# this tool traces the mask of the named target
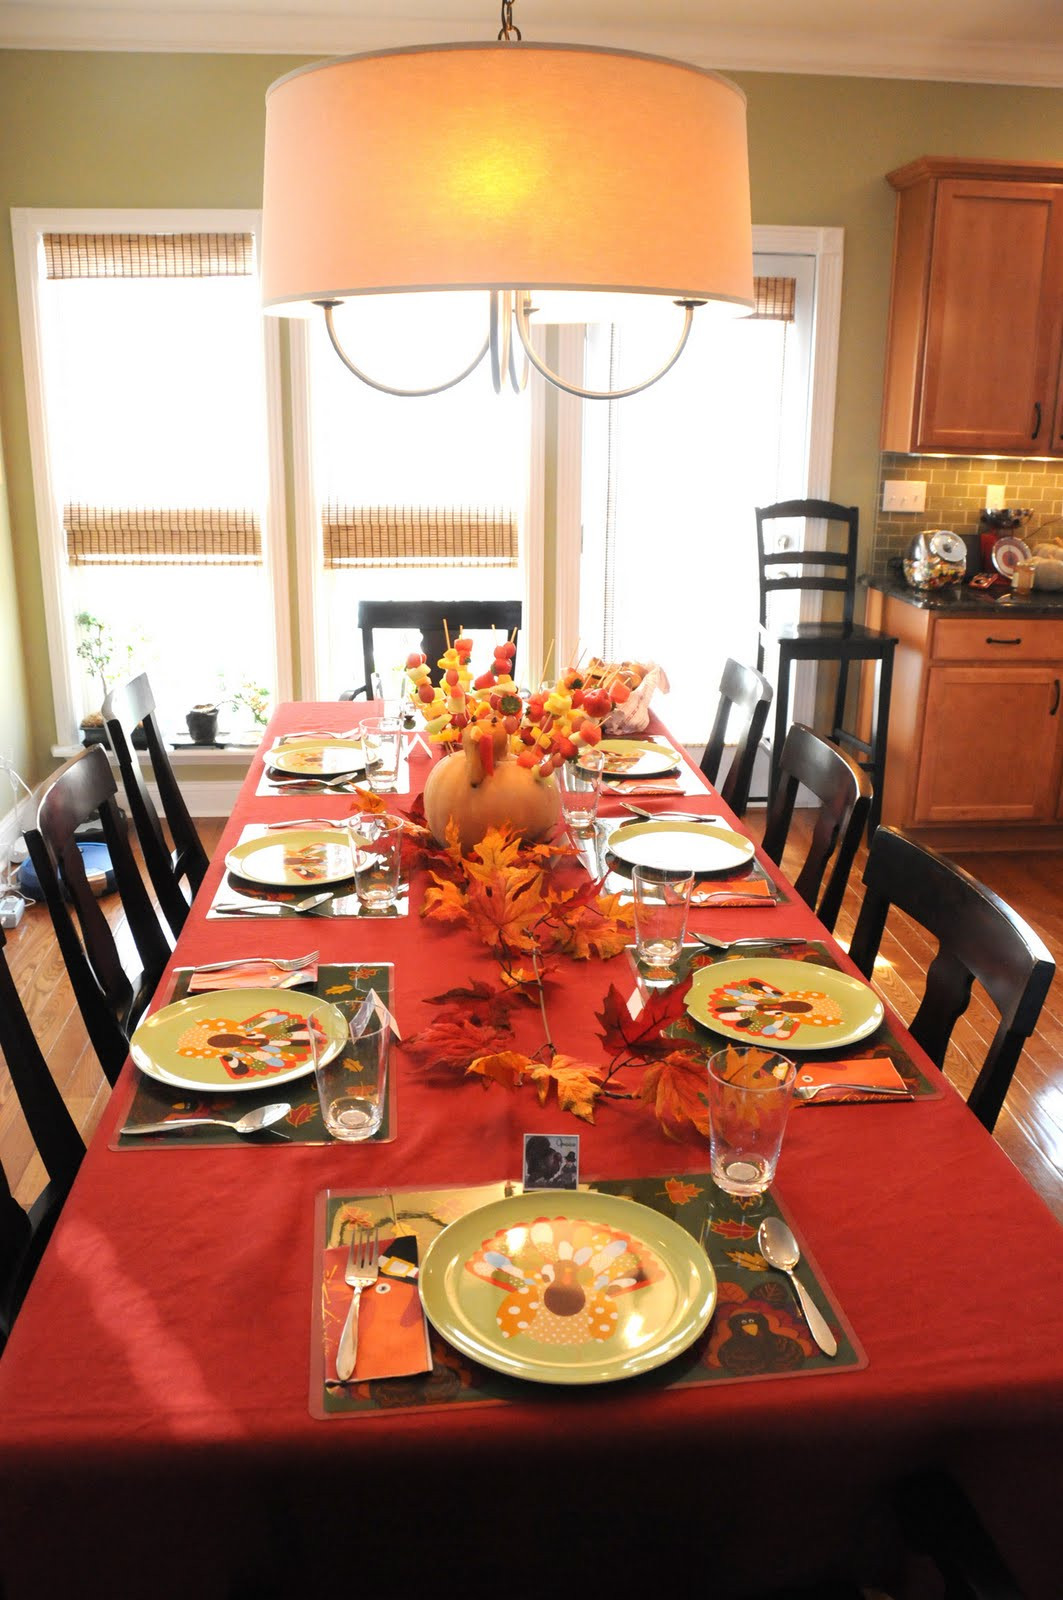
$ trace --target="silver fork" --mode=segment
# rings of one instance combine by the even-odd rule
[[[198,965],[191,970],[198,974],[216,972],[239,966],[257,964],[270,965],[284,972],[293,972],[309,967],[319,960],[320,952],[316,950],[305,955],[294,958],[272,958],[264,956],[240,958]]]
[[[269,777],[269,781],[275,789],[304,789],[327,790],[344,786],[355,781],[363,769],[359,767],[330,778],[312,776],[281,778]]]
[[[796,1097],[805,1100],[811,1100],[821,1093],[829,1089],[851,1090],[890,1096],[911,1098],[911,1092],[906,1088],[855,1083],[841,1082],[815,1085],[797,1085],[793,1092]]]
[[[360,1300],[363,1291],[375,1282],[379,1268],[379,1224],[374,1224],[372,1228],[360,1227],[353,1233],[345,1273],[345,1281],[353,1287],[351,1302],[339,1341],[336,1364],[337,1378],[342,1382],[348,1382],[353,1375],[356,1362]]]

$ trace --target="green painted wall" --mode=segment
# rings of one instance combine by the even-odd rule
[[[868,542],[878,478],[878,433],[894,199],[883,174],[922,153],[1063,161],[1063,91],[760,74],[735,74],[748,95],[753,215],[757,223],[838,226],[845,228],[845,269],[832,495],[864,508]],[[263,94],[271,80],[299,62],[289,57],[0,52],[0,213],[14,206],[254,206],[260,203]],[[0,672],[11,681],[19,655],[8,633],[13,612],[4,566],[12,555],[26,668],[25,715],[0,706],[0,737],[24,754],[33,779],[50,769],[53,734],[10,235],[6,220],[0,232],[0,400],[10,504],[10,540],[0,514]]]

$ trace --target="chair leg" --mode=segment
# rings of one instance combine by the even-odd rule
[[[772,742],[768,791],[769,803],[776,790],[779,776],[779,762],[789,723],[790,677],[791,657],[781,642],[779,647],[775,707],[775,718]]]
[[[867,837],[869,842],[880,823],[887,754],[887,742],[893,666],[893,650],[891,645],[876,663],[875,687],[872,702],[872,724],[870,734],[870,753],[869,768],[873,786],[872,800],[868,821]]]

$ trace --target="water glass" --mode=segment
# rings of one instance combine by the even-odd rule
[[[367,786],[375,793],[394,793],[397,789],[399,765],[403,740],[402,717],[369,718],[362,722],[360,731]]]
[[[382,1125],[386,1103],[390,1037],[390,1023],[374,1011],[362,1032],[352,1036],[342,1052],[326,1063],[320,1059],[320,1046],[313,1048],[316,1086],[323,1120],[330,1137],[346,1142],[363,1142],[377,1133]]]
[[[563,819],[574,832],[587,832],[595,822],[601,788],[604,755],[596,751],[586,751],[576,758],[563,762],[556,772]]]
[[[693,876],[645,866],[635,866],[632,872],[637,960],[647,968],[674,968],[683,944],[694,881]]]
[[[776,1053],[750,1046],[730,1046],[711,1055],[708,1062],[708,1088],[711,1171],[715,1184],[727,1193],[748,1197],[766,1192],[774,1178],[793,1096],[796,1068],[792,1061]]]
[[[356,894],[361,905],[368,911],[386,911],[396,902],[399,887],[402,829],[401,819],[386,813],[360,812],[348,818],[347,827]]]

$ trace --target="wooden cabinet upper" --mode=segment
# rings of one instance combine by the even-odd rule
[[[898,194],[883,419],[883,448],[899,452],[943,450],[962,454],[995,453],[1035,456],[1063,454],[1063,166],[924,158],[888,175]]]

